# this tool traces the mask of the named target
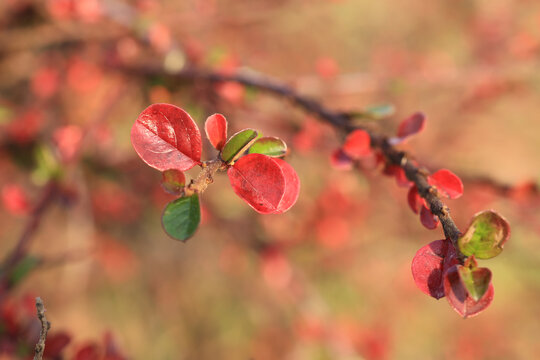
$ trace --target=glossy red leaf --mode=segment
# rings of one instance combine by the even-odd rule
[[[342,148],[343,152],[351,158],[356,159],[367,156],[371,153],[371,149],[370,145],[371,141],[369,134],[363,130],[355,130],[349,134],[345,140],[344,144]]]
[[[342,149],[337,149],[331,153],[330,159],[330,163],[333,168],[341,170],[348,170],[352,169],[353,165],[353,160],[348,156],[344,153]]]
[[[431,230],[431,229],[435,229],[438,225],[439,224],[439,220],[437,216],[433,215],[431,211],[424,205],[422,205],[420,212],[420,220],[423,225],[427,228]]]
[[[212,145],[218,150],[222,150],[223,147],[227,139],[227,126],[228,126],[226,118],[220,114],[214,114],[207,118],[205,125],[205,129],[206,135]]]
[[[273,158],[260,154],[250,154],[239,159],[228,171],[228,175],[232,186],[235,193],[259,213],[267,214],[274,213],[282,213],[292,206],[298,197],[299,187],[299,182],[295,170],[282,160]]]
[[[494,295],[494,289],[492,283],[490,283],[488,288],[484,295],[476,302],[469,294],[460,277],[458,265],[450,267],[445,273],[444,278],[444,284],[445,294],[449,303],[456,312],[465,318],[471,317],[477,315],[488,307],[492,302]]]
[[[439,299],[445,296],[443,278],[445,271],[451,266],[458,264],[454,247],[448,239],[434,241],[418,250],[413,259],[411,267],[412,274],[416,285],[422,292],[435,298]]]
[[[283,173],[285,181],[285,191],[276,211],[273,213],[277,214],[285,212],[291,208],[295,204],[297,200],[299,195],[300,185],[300,181],[298,176],[295,170],[290,164],[283,160],[278,158],[272,159],[279,165]]]
[[[173,169],[185,171],[200,163],[201,152],[202,148],[200,132],[195,122],[185,111],[173,105],[167,104],[153,104],[143,111],[136,120],[131,132],[131,141],[136,151],[143,161],[153,168],[162,171]]]
[[[416,134],[420,132],[424,129],[425,125],[425,118],[424,114],[420,113],[415,113],[401,122],[398,128],[397,137],[403,139]]]
[[[428,182],[432,185],[436,187],[443,195],[451,199],[455,199],[460,197],[463,193],[463,184],[460,178],[456,175],[450,171],[446,169],[441,169],[428,177]]]
[[[420,196],[416,185],[414,185],[410,187],[407,197],[408,203],[410,207],[415,214],[418,214],[421,207],[421,206],[425,206],[425,201]]]

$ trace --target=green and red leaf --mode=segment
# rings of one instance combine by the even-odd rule
[[[492,274],[488,268],[478,268],[474,256],[470,256],[465,262],[463,266],[459,265],[458,269],[461,280],[467,291],[470,297],[472,297],[475,301],[479,301],[487,291],[491,282]]]
[[[504,246],[510,235],[510,226],[506,219],[496,212],[492,210],[488,210],[475,214],[467,230],[458,240],[458,245],[462,253],[467,256],[473,255],[479,259],[488,259],[496,256],[502,252]]]
[[[161,185],[164,190],[169,193],[173,195],[180,195],[184,188],[186,182],[184,173],[180,171],[173,169],[163,171]]]
[[[447,270],[444,276],[444,284],[445,294],[449,303],[456,312],[465,318],[471,317],[476,315],[487,308],[492,302],[494,295],[493,285],[489,282],[487,289],[481,297],[477,301],[472,297],[466,287],[460,274],[460,269],[461,265],[454,265]]]

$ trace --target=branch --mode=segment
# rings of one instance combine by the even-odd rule
[[[7,257],[2,265],[3,271],[3,275],[9,278],[10,272],[15,266],[26,254],[34,234],[37,230],[41,221],[42,216],[48,208],[54,201],[59,191],[57,184],[53,182],[51,182],[45,186],[41,198],[36,206],[33,210],[21,236],[18,241],[15,248],[8,257]]]
[[[37,315],[39,320],[41,324],[41,327],[39,339],[35,347],[35,351],[34,360],[40,360],[43,358],[43,354],[45,349],[45,343],[48,331],[50,329],[51,325],[49,321],[47,321],[45,314],[45,310],[44,305],[40,297],[36,297],[36,303]]]
[[[450,239],[461,259],[466,257],[459,252],[457,242],[461,233],[451,217],[449,208],[443,203],[435,188],[429,185],[427,178],[430,174],[427,170],[418,166],[411,162],[407,153],[399,150],[389,143],[388,137],[368,129],[351,124],[349,117],[345,113],[332,110],[313,99],[299,94],[292,88],[280,82],[262,76],[245,74],[226,74],[194,68],[188,68],[176,73],[168,73],[160,68],[145,66],[134,67],[118,65],[111,66],[129,75],[138,77],[163,76],[175,81],[206,81],[211,83],[234,82],[258,89],[288,100],[295,105],[329,123],[335,127],[348,133],[356,129],[362,129],[368,132],[371,138],[372,147],[377,148],[384,154],[390,164],[398,165],[404,170],[407,178],[417,186],[419,194],[429,205],[431,212],[439,218],[446,238]]]
[[[213,177],[216,172],[222,170],[226,170],[226,165],[221,159],[217,158],[217,159],[206,162],[201,163],[202,170],[199,174],[196,179],[192,180],[188,186],[184,190],[184,196],[190,196],[196,193],[201,193],[205,191],[209,184],[213,183]]]

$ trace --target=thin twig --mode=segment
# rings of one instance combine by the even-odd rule
[[[362,129],[368,132],[371,138],[372,147],[379,149],[387,159],[389,163],[400,166],[405,171],[406,177],[417,186],[419,194],[429,205],[431,212],[439,218],[446,238],[450,239],[457,251],[461,259],[466,257],[458,252],[457,241],[461,234],[455,223],[451,217],[449,208],[442,202],[435,188],[429,185],[428,180],[429,172],[410,161],[407,153],[399,150],[390,144],[387,137],[372,130],[357,126],[351,123],[349,118],[345,113],[332,110],[326,107],[318,101],[306,96],[299,94],[292,88],[280,82],[262,76],[249,74],[226,74],[194,68],[188,68],[176,73],[168,73],[160,68],[145,66],[131,67],[120,65],[113,65],[113,67],[130,75],[142,77],[153,76],[163,76],[175,81],[207,81],[213,83],[234,82],[258,89],[283,98],[287,99],[297,106],[338,128],[348,133],[356,129]]]
[[[50,322],[46,318],[44,305],[40,297],[36,297],[36,303],[37,315],[39,320],[41,324],[41,327],[39,339],[35,347],[35,351],[34,360],[40,360],[43,358],[43,354],[45,349],[45,343],[48,332],[51,326]]]
[[[11,268],[20,260],[24,257],[31,242],[32,237],[38,228],[43,215],[47,209],[54,201],[58,193],[58,187],[55,182],[51,182],[45,186],[40,200],[33,210],[21,236],[18,241],[15,248],[4,263],[4,270],[8,273]]]

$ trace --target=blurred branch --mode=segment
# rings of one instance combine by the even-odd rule
[[[252,74],[227,74],[194,68],[188,68],[176,73],[169,73],[160,68],[145,66],[134,67],[119,65],[112,66],[129,75],[141,77],[160,76],[179,81],[206,81],[211,83],[234,82],[247,86],[287,99],[295,105],[329,123],[335,127],[347,133],[357,129],[362,129],[368,132],[371,138],[372,147],[379,149],[385,156],[388,163],[400,166],[405,172],[407,178],[417,186],[420,195],[429,205],[431,212],[439,218],[444,231],[445,237],[451,240],[459,254],[457,242],[461,234],[450,214],[450,210],[441,200],[435,188],[430,185],[427,179],[430,173],[425,169],[414,164],[407,153],[399,150],[390,144],[387,137],[366,128],[353,125],[345,113],[332,110],[326,107],[318,101],[300,94],[287,85],[269,78]],[[464,254],[460,254],[461,259],[465,258]]]
[[[34,235],[38,228],[44,213],[53,203],[59,191],[58,185],[54,182],[51,182],[45,186],[40,200],[33,210],[21,236],[18,241],[15,248],[5,260],[2,266],[2,276],[9,278],[11,271],[20,260],[23,259],[31,242]],[[0,279],[5,281],[7,279]]]
[[[45,349],[45,343],[48,331],[50,329],[51,325],[49,321],[47,321],[45,314],[45,310],[44,305],[40,297],[36,297],[36,304],[37,314],[38,318],[41,323],[41,327],[40,334],[38,342],[35,347],[35,351],[34,360],[40,360],[43,358],[43,354]]]
[[[0,48],[3,53],[7,53],[28,50],[36,51],[42,49],[71,43],[78,44],[85,42],[111,40],[115,40],[129,33],[122,27],[110,22],[101,26],[87,25],[73,22],[65,24],[49,24],[26,28],[19,28],[11,30],[3,30],[0,34]]]

